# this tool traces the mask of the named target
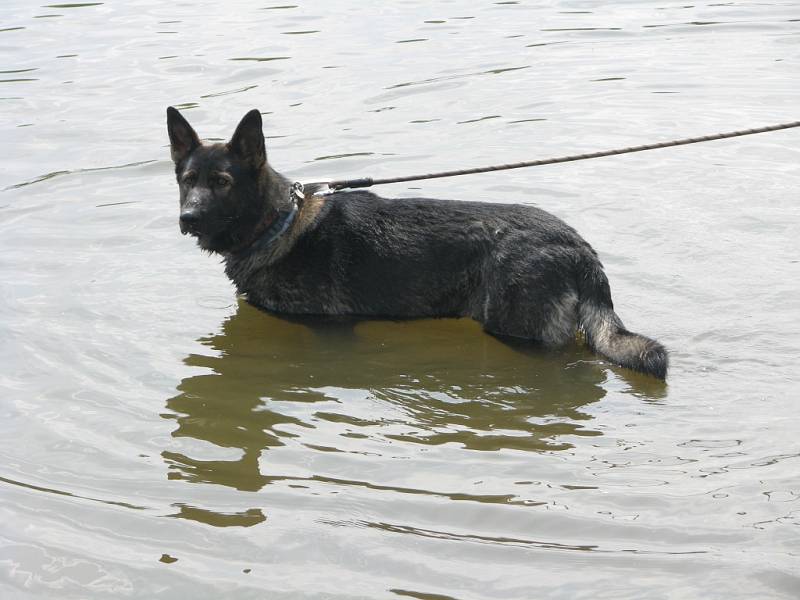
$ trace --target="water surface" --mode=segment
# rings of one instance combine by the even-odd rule
[[[668,385],[610,366],[577,343],[557,351],[505,346],[468,321],[369,322],[350,327],[311,327],[265,315],[236,298],[217,258],[204,255],[178,233],[176,190],[168,155],[164,108],[177,105],[206,139],[226,139],[247,109],[262,110],[272,164],[295,180],[397,175],[547,157],[797,120],[800,13],[795,2],[505,2],[299,3],[115,1],[43,5],[7,0],[0,9],[0,291],[0,598],[404,598],[465,600],[507,598],[796,598],[800,592],[800,451],[796,431],[797,361],[800,357],[798,132],[789,131],[604,160],[381,188],[384,196],[420,195],[533,204],[563,217],[595,246],[608,270],[618,312],[630,328],[661,340],[673,353]]]

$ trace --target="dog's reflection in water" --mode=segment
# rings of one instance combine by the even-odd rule
[[[178,394],[167,401],[168,417],[176,420],[175,438],[189,438],[180,450],[162,452],[171,478],[254,491],[275,480],[287,479],[279,473],[264,473],[267,450],[290,446],[293,452],[315,452],[320,445],[332,450],[346,438],[349,446],[364,438],[381,438],[387,445],[455,443],[468,450],[485,451],[512,449],[537,452],[570,448],[563,436],[598,436],[583,408],[605,396],[604,382],[609,378],[609,369],[579,343],[560,350],[509,345],[483,333],[478,325],[470,320],[362,321],[313,319],[293,322],[264,313],[241,301],[236,313],[224,323],[220,334],[200,340],[214,352],[188,356],[185,363],[207,369],[182,381]],[[264,517],[257,509],[227,514],[181,505],[179,516],[217,525],[245,525],[259,523]],[[651,377],[631,375],[641,383],[653,382]]]

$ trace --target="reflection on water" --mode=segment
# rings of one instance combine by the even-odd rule
[[[527,451],[552,451],[572,447],[566,436],[597,436],[583,407],[602,398],[607,374],[599,361],[578,344],[558,351],[509,346],[483,333],[477,324],[469,320],[377,321],[358,322],[318,321],[292,322],[261,312],[241,301],[237,312],[224,323],[220,334],[199,340],[214,351],[213,355],[190,355],[185,363],[210,370],[184,379],[178,387],[180,393],[167,401],[167,417],[176,419],[175,438],[192,438],[221,449],[237,449],[236,456],[213,460],[198,459],[176,451],[163,451],[172,479],[218,484],[245,491],[256,491],[272,481],[288,478],[261,470],[271,464],[264,451],[284,446],[297,436],[291,429],[335,428],[323,447],[304,442],[303,446],[319,452],[343,451],[331,445],[332,439],[377,437],[390,444],[456,444],[468,449],[484,451],[511,449]],[[201,509],[182,507],[179,516],[216,524],[254,524],[264,519],[260,512],[212,517]]]
[[[20,0],[4,0],[0,72],[0,218],[5,282],[0,310],[0,464],[0,598],[135,598],[252,599],[343,598],[509,599],[558,598],[797,598],[798,450],[794,424],[798,341],[796,133],[785,132],[625,158],[381,188],[385,196],[414,195],[535,204],[556,213],[593,243],[607,267],[621,315],[630,326],[666,342],[675,360],[669,387],[609,366],[577,344],[558,352],[509,347],[466,321],[377,322],[324,327],[285,322],[241,305],[229,320],[230,287],[216,261],[203,256],[175,230],[175,184],[162,120],[165,105],[188,109],[209,136],[226,136],[248,108],[262,109],[274,166],[300,182],[364,176],[382,177],[531,159],[788,121],[797,110],[797,3],[716,2],[690,4],[628,0],[594,7],[584,0],[545,2],[264,2],[83,2],[46,8]]]

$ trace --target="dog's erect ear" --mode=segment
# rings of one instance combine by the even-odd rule
[[[185,118],[180,114],[178,110],[170,106],[167,109],[167,124],[171,147],[171,154],[173,161],[177,164],[189,155],[193,150],[201,145],[199,138],[194,130]]]
[[[263,136],[261,114],[257,109],[253,109],[244,116],[238,125],[228,145],[231,151],[240,158],[245,161],[255,168],[260,168],[266,160],[266,153],[264,135]]]

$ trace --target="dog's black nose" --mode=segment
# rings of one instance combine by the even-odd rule
[[[187,210],[181,212],[179,219],[181,230],[184,233],[196,230],[199,224],[201,217],[197,210]]]

